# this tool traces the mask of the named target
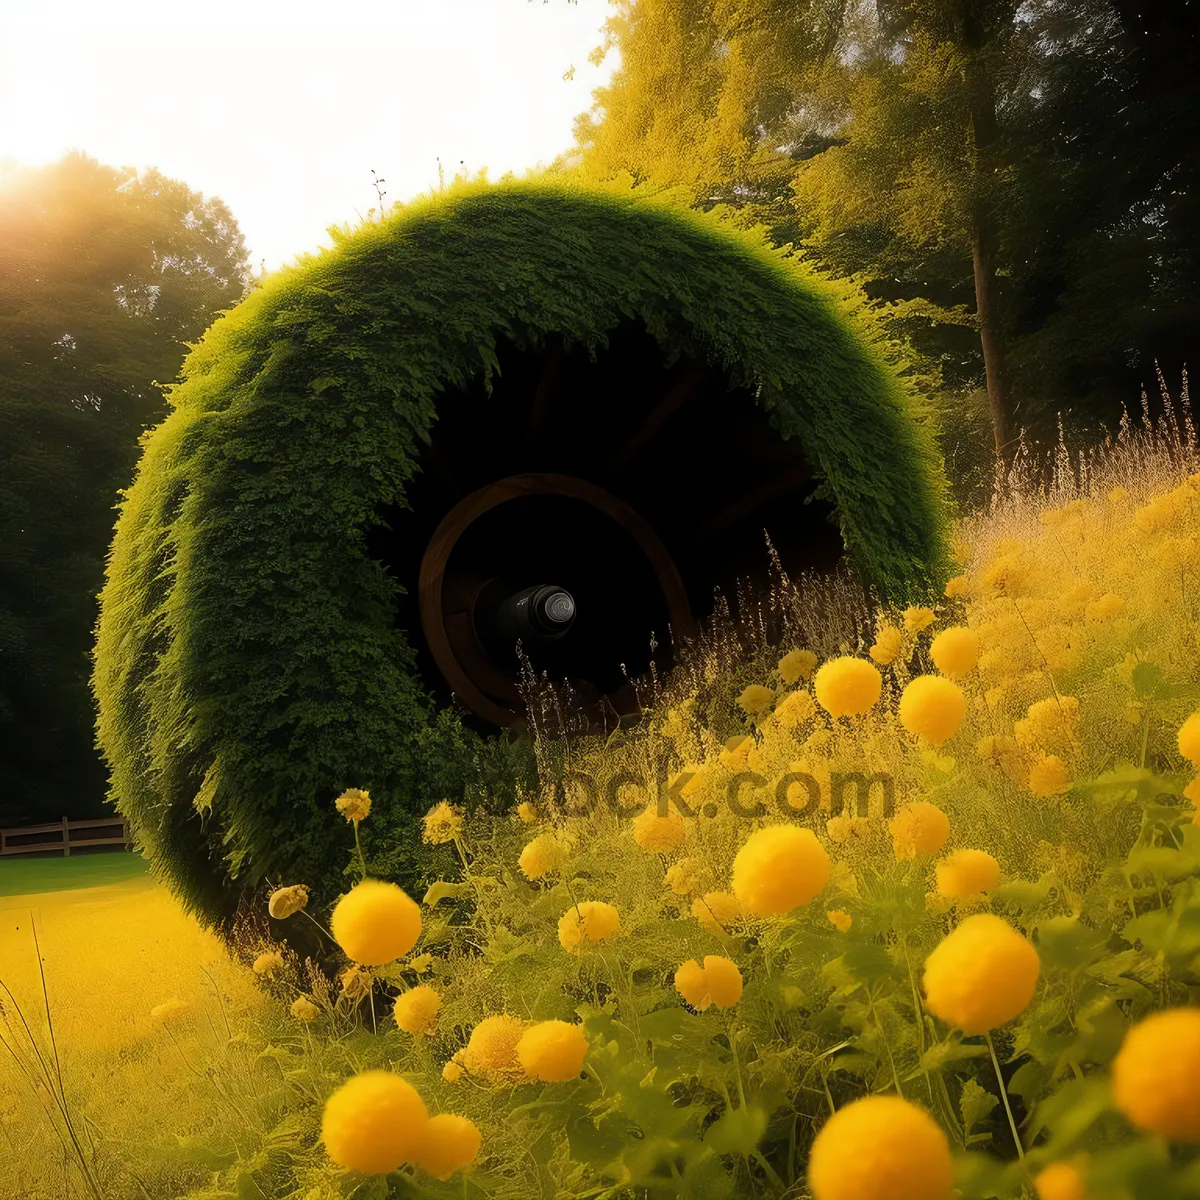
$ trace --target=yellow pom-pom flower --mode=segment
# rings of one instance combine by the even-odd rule
[[[454,1056],[444,1065],[441,1073],[444,1081],[451,1084],[456,1083],[464,1076],[465,1070],[460,1061],[461,1051]]]
[[[893,841],[893,850],[897,862],[934,855],[942,848],[950,834],[949,820],[945,813],[930,802],[916,801],[903,807],[889,822],[889,828]]]
[[[906,629],[910,632],[918,633],[929,627],[935,621],[935,613],[931,608],[919,606],[913,606],[906,609],[903,614],[903,621]]]
[[[1017,1017],[1033,999],[1040,970],[1040,958],[1031,943],[1002,919],[990,914],[977,914],[966,919],[936,947],[926,960],[924,981],[928,1011],[970,1036],[985,1033]]]
[[[425,1127],[424,1138],[415,1161],[418,1166],[437,1179],[446,1180],[456,1171],[469,1166],[477,1156],[482,1140],[480,1131],[468,1118],[453,1114],[440,1114],[430,1117]]]
[[[269,915],[276,919],[285,919],[304,909],[308,902],[310,889],[304,885],[294,885],[277,889],[271,894],[268,904]]]
[[[922,1109],[896,1096],[875,1095],[846,1104],[823,1125],[812,1145],[808,1166],[808,1183],[814,1200],[952,1200],[954,1175],[950,1146],[939,1125]]]
[[[1177,735],[1177,743],[1180,754],[1195,766],[1200,768],[1200,711],[1188,717],[1180,728]]]
[[[811,830],[788,824],[761,829],[750,835],[734,859],[732,874],[732,890],[745,912],[757,916],[781,915],[809,902],[823,889],[830,875],[830,858]]]
[[[1038,1200],[1088,1200],[1083,1175],[1079,1167],[1069,1162],[1055,1162],[1043,1169],[1033,1180]]]
[[[839,815],[831,818],[826,823],[826,831],[830,840],[836,844],[864,846],[876,840],[878,830],[876,825],[870,818],[854,816]]]
[[[1064,695],[1050,697],[1030,704],[1024,719],[1015,723],[1014,732],[1018,743],[1027,747],[1069,747],[1077,740],[1079,731],[1079,702],[1075,696]]]
[[[899,630],[891,626],[883,626],[877,632],[875,640],[868,652],[872,660],[878,664],[886,666],[892,663],[900,652],[902,645],[902,635]]]
[[[699,889],[702,867],[696,860],[688,858],[681,860],[669,868],[665,874],[665,884],[675,895],[684,896],[690,895]]]
[[[722,956],[706,956],[702,966],[693,959],[682,964],[675,973],[674,980],[676,988],[687,1003],[698,1011],[704,1011],[712,1005],[722,1009],[733,1007],[741,997],[743,989],[743,978],[737,965],[729,958]]]
[[[793,685],[801,680],[806,680],[810,678],[818,660],[817,655],[808,649],[794,649],[783,656],[777,666],[780,676],[785,684]]]
[[[852,926],[853,920],[849,914],[842,910],[831,910],[826,913],[827,918],[831,923],[840,933],[847,933]]]
[[[344,816],[347,821],[355,823],[366,819],[369,814],[371,806],[371,800],[368,792],[362,789],[354,788],[348,788],[335,800],[335,806],[338,812]]]
[[[527,1027],[521,1019],[505,1014],[486,1017],[473,1028],[467,1045],[461,1052],[461,1063],[471,1074],[492,1080],[518,1078],[524,1073],[515,1050]]]
[[[304,1022],[312,1021],[318,1014],[318,1007],[307,997],[302,995],[296,998],[290,1006],[290,1012],[293,1017]]]
[[[568,952],[577,953],[589,944],[605,940],[619,931],[619,913],[613,905],[597,901],[585,901],[569,909],[558,922],[558,934],[560,943]]]
[[[980,646],[978,634],[967,626],[953,626],[944,630],[933,639],[930,648],[931,657],[938,671],[951,678],[960,678],[970,673],[978,664]]]
[[[419,985],[403,993],[396,999],[393,1011],[395,1021],[399,1029],[412,1034],[423,1035],[431,1033],[436,1023],[437,1016],[442,1004],[441,996],[435,989],[427,985]]]
[[[1200,1008],[1173,1008],[1151,1014],[1127,1032],[1112,1068],[1112,1090],[1115,1104],[1138,1129],[1183,1142],[1200,1142]]]
[[[955,899],[969,899],[991,890],[999,883],[1001,876],[1000,866],[996,859],[985,851],[974,849],[961,849],[950,854],[935,866],[936,890],[939,895]]]
[[[711,999],[708,994],[703,966],[694,959],[688,959],[674,973],[674,986],[689,1006],[701,1010],[711,1004]]]
[[[774,692],[769,688],[762,685],[753,684],[746,687],[740,695],[737,702],[740,708],[750,716],[756,716],[769,708],[774,699]]]
[[[1048,797],[1065,793],[1071,786],[1071,777],[1064,761],[1058,755],[1046,755],[1033,762],[1029,769],[1028,786],[1033,795],[1039,797]]]
[[[517,815],[524,824],[532,824],[537,821],[538,815],[536,807],[530,801],[522,801],[516,808]]]
[[[261,977],[269,977],[277,970],[282,969],[284,962],[282,954],[278,951],[266,951],[257,956],[252,965],[253,972]]]
[[[322,1120],[321,1139],[330,1157],[338,1166],[369,1175],[386,1173],[415,1161],[424,1141],[428,1120],[426,1107],[416,1090],[400,1076],[383,1070],[371,1070],[353,1077],[334,1092],[325,1103]]]
[[[358,966],[352,965],[338,977],[343,994],[349,1001],[357,1001],[363,999],[371,993],[374,983],[374,979],[371,973]]]
[[[463,824],[463,815],[447,802],[443,800],[427,813],[423,820],[423,840],[430,844],[444,844],[452,841],[460,834]]]
[[[521,1066],[528,1077],[546,1082],[562,1082],[578,1078],[588,1049],[588,1039],[579,1025],[557,1020],[549,1020],[535,1024],[525,1031],[516,1046],[516,1053]]]
[[[949,679],[934,675],[922,675],[912,680],[905,688],[899,704],[899,719],[904,728],[936,747],[943,745],[959,728],[966,714],[967,706],[966,698],[960,687]]]
[[[519,858],[519,866],[524,875],[531,880],[537,880],[558,869],[566,859],[569,853],[569,848],[563,841],[553,834],[548,833],[536,837],[525,846]]]
[[[950,579],[947,583],[944,590],[945,597],[952,599],[965,597],[968,593],[969,589],[968,578],[967,574],[961,574]]]
[[[338,902],[331,916],[330,929],[339,946],[353,962],[374,966],[386,964],[407,954],[416,942],[421,932],[421,918],[418,905],[398,886],[389,882],[368,879],[360,882]]]
[[[854,716],[867,712],[879,699],[882,688],[882,676],[871,663],[853,656],[844,656],[828,661],[816,674],[813,685],[817,701],[832,717]]]
[[[728,892],[708,892],[694,900],[691,907],[691,913],[705,928],[719,936],[723,936],[728,933],[733,924],[746,915],[744,909],[736,896]]]
[[[633,838],[637,845],[649,851],[660,853],[668,853],[678,847],[685,839],[687,830],[683,819],[676,811],[668,808],[666,812],[660,813],[656,805],[650,805],[633,820]]]

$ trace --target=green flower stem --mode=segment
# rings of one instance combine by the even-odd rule
[[[361,846],[359,834],[359,822],[356,818],[352,823],[354,832],[355,844],[359,862],[360,872],[360,881],[367,877],[367,869],[363,852]]]
[[[990,1031],[984,1034],[990,1053],[998,1083],[1001,1097],[1007,1116],[1019,1159],[1024,1160],[1024,1151],[1009,1101],[999,1062]]]
[[[896,1065],[886,1033],[878,1016],[872,995],[868,989],[867,994],[871,1014],[884,1045],[893,1076],[894,1085],[898,1095],[901,1099],[905,1099],[900,1082]]]

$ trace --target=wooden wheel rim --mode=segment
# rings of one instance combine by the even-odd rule
[[[473,656],[460,638],[453,638],[447,621],[458,614],[447,614],[444,594],[446,575],[452,552],[464,534],[483,515],[508,502],[533,496],[556,496],[580,501],[608,517],[628,536],[646,558],[661,589],[674,635],[694,636],[696,629],[682,578],[668,550],[651,526],[629,505],[610,492],[581,478],[550,473],[530,473],[511,476],[487,485],[465,497],[449,511],[436,528],[422,557],[417,585],[421,627],[434,662],[457,696],[477,715],[501,727],[523,724],[521,713],[505,707],[483,689],[477,680],[482,673],[500,691],[501,671],[489,662],[491,675],[480,661],[488,659],[481,647]],[[511,685],[510,698],[517,698],[516,683]]]

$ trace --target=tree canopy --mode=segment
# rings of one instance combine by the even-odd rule
[[[959,422],[990,414],[997,448],[1008,453],[1020,428],[1052,435],[1057,413],[1092,435],[1153,379],[1156,362],[1177,380],[1200,317],[1194,282],[1200,275],[1195,179],[1200,147],[1200,16],[1185,2],[1150,7],[1099,0],[845,0],[784,3],[779,0],[616,0],[601,53],[619,51],[620,67],[578,124],[574,163],[591,179],[627,173],[641,184],[683,187],[697,206],[731,205],[832,272],[855,279],[882,305],[892,333],[909,345],[913,368],[960,398],[952,417]]]
[[[165,411],[160,384],[174,379],[188,342],[202,332],[215,312],[240,300],[248,284],[246,253],[238,227],[225,205],[159,173],[113,169],[81,155],[71,155],[48,167],[11,172],[0,180],[0,603],[0,825],[103,813],[104,772],[94,746],[94,717],[88,689],[92,630],[118,493],[129,481],[140,434]]]

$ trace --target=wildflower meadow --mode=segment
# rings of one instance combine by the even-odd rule
[[[787,581],[716,622],[672,676],[650,681],[645,722],[602,738],[562,740],[546,713],[534,730],[540,785],[511,808],[437,803],[421,825],[433,875],[420,895],[382,877],[374,865],[370,780],[328,801],[345,818],[345,884],[329,911],[309,903],[315,880],[273,880],[240,930],[232,957],[201,936],[161,889],[80,897],[71,913],[41,905],[7,909],[0,1005],[0,1191],[6,1196],[330,1200],[353,1197],[810,1197],[814,1200],[1168,1199],[1200,1195],[1200,557],[1200,461],[1185,405],[1178,422],[1134,430],[1083,460],[1063,459],[1048,487],[1026,483],[954,530],[958,572],[939,595],[899,611],[879,606],[851,580]],[[101,945],[109,965],[93,970],[87,948]],[[300,929],[323,950],[302,957]]]

